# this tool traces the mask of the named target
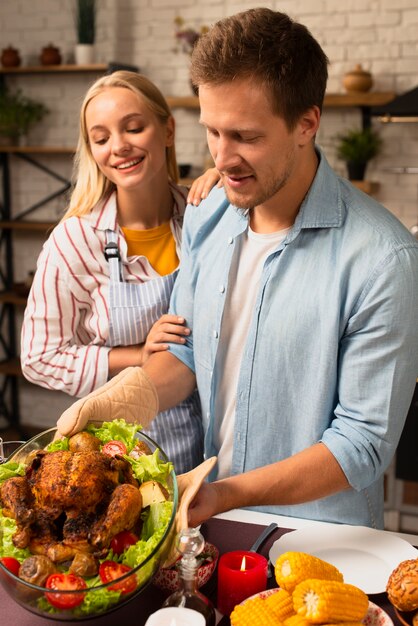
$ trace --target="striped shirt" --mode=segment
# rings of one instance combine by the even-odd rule
[[[123,280],[134,284],[153,279],[159,276],[144,256],[127,256],[127,244],[123,233],[117,222],[116,192],[105,201],[101,201],[87,216],[69,218],[57,225],[44,245],[37,263],[37,268],[25,311],[21,336],[21,363],[24,376],[31,382],[49,389],[60,390],[72,396],[82,397],[104,384],[108,379],[108,353],[111,348],[106,345],[109,334],[109,313],[108,302],[109,280],[109,265],[104,256],[104,248],[106,244],[106,230],[112,230],[118,233],[118,242],[123,268]],[[174,201],[173,215],[170,224],[180,259],[181,231],[187,195],[187,188],[171,184]]]

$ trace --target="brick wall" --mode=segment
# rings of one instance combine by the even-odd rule
[[[305,24],[322,45],[331,62],[329,92],[343,92],[342,76],[359,62],[374,75],[374,90],[402,92],[418,85],[418,0],[398,0],[396,4],[388,0],[349,0],[343,4],[340,0],[282,0],[262,3],[271,8],[284,11]],[[189,26],[209,25],[220,18],[259,4],[252,2],[232,0],[123,0],[99,0],[98,29],[96,48],[96,62],[116,61],[136,65],[159,86],[166,95],[190,95],[187,54],[175,52],[174,17],[180,14]],[[52,43],[60,48],[64,62],[72,62],[75,38],[70,0],[16,0],[0,3],[1,48],[11,44],[19,49],[24,64],[36,64],[42,47]],[[390,167],[418,166],[418,124],[381,126],[377,121],[373,123],[380,128],[385,152],[369,165],[368,178],[381,184],[376,197],[398,216],[408,227],[418,221],[418,175],[392,173]],[[42,99],[51,110],[47,119],[34,129],[28,140],[32,144],[44,143],[68,146],[75,145],[80,101],[89,84],[97,76],[72,74],[34,76],[6,77],[12,87],[21,87],[27,95]],[[13,157],[12,162],[13,211],[17,212],[56,188],[56,183],[29,165]],[[197,122],[198,112],[176,110],[178,161],[193,163],[196,174],[204,163],[207,153],[204,134]],[[355,110],[325,110],[317,142],[324,148],[330,162],[343,174],[346,169],[335,159],[334,136],[346,128],[360,125],[360,112]],[[17,280],[23,280],[29,270],[34,268],[42,241],[40,237],[21,236],[17,240]],[[38,423],[54,422],[56,418],[23,398],[23,419]],[[64,175],[70,176],[71,166],[69,158],[55,155],[41,159]],[[64,209],[65,199],[53,202],[39,213],[39,219],[57,219]]]

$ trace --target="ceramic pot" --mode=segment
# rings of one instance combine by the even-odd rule
[[[347,162],[347,168],[348,176],[350,180],[364,180],[367,163]]]
[[[60,50],[56,47],[50,44],[43,48],[40,57],[40,61],[42,65],[59,65],[61,62],[61,57]]]
[[[17,67],[21,65],[21,60],[19,55],[19,51],[11,46],[3,49],[1,56],[1,63],[3,67]]]
[[[78,43],[75,48],[75,63],[78,65],[88,65],[94,63],[94,44],[82,44]]]
[[[366,71],[362,68],[361,64],[357,64],[354,69],[344,75],[343,84],[347,92],[366,92],[370,90],[373,84],[372,76],[370,72]]]

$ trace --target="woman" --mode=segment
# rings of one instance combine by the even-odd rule
[[[134,72],[118,71],[95,82],[86,94],[80,113],[80,132],[75,162],[75,184],[68,210],[43,247],[24,316],[21,343],[22,372],[30,382],[81,397],[104,384],[109,378],[128,366],[141,366],[152,352],[168,349],[167,342],[182,343],[189,332],[184,319],[166,313],[180,258],[181,230],[188,189],[177,185],[178,175],[174,146],[175,124],[166,101],[156,86],[145,77]],[[198,398],[196,393],[183,404],[158,416],[148,433],[156,440],[172,461],[178,473],[187,471],[202,461],[203,436]],[[189,196],[204,195],[219,178],[215,170],[210,170],[194,183]]]

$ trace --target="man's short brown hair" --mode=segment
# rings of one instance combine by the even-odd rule
[[[294,21],[288,15],[265,8],[256,8],[242,12],[219,21],[197,42],[193,51],[191,65],[191,81],[198,88],[200,84],[220,84],[242,78],[250,78],[266,87],[266,91],[270,96],[274,112],[283,117],[288,127],[292,129],[302,114],[308,109],[315,105],[322,108],[328,74],[327,70],[328,60],[321,47],[305,26]]]

